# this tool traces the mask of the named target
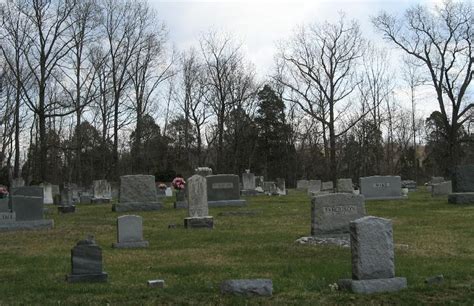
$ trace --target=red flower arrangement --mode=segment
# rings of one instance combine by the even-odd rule
[[[185,188],[185,184],[186,184],[185,180],[181,177],[175,177],[172,182],[172,186],[177,190],[184,190]]]

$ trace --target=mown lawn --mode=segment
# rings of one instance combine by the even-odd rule
[[[408,289],[397,293],[365,296],[331,290],[329,286],[341,278],[351,278],[350,250],[328,246],[297,245],[294,240],[310,234],[310,201],[304,192],[291,191],[287,197],[250,197],[246,208],[212,208],[209,213],[214,216],[215,230],[185,230],[182,225],[186,210],[173,210],[171,199],[167,200],[163,211],[135,213],[144,217],[144,237],[151,243],[148,249],[127,250],[110,248],[116,238],[115,221],[120,214],[111,212],[111,205],[78,205],[75,214],[59,215],[52,208],[47,217],[55,220],[55,229],[47,231],[0,233],[0,304],[134,304],[272,304],[360,304],[474,304],[474,207],[449,205],[445,197],[433,199],[425,192],[410,193],[409,200],[365,203],[368,214],[392,219],[394,223],[394,239],[396,244],[406,244],[409,248],[396,248],[396,274],[408,278]],[[109,275],[109,282],[102,284],[67,284],[64,276],[70,272],[70,249],[88,234],[94,234],[97,242],[103,249],[104,269]],[[219,291],[220,281],[232,278],[272,278],[274,286],[274,295],[270,298],[246,298],[222,296]],[[446,280],[443,284],[430,287],[424,283],[425,277],[443,274]],[[252,216],[219,216],[221,211],[251,210],[257,213]],[[146,282],[151,279],[165,279],[165,289],[148,288]],[[168,229],[168,224],[177,224],[176,228]]]

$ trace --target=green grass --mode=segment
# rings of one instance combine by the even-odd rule
[[[136,212],[144,218],[144,237],[151,243],[149,248],[136,250],[112,249],[111,245],[116,240],[115,221],[120,214],[111,212],[111,205],[78,205],[75,214],[59,215],[52,209],[47,217],[55,220],[54,230],[42,231],[0,233],[0,304],[134,304],[204,304],[208,305],[227,304],[292,304],[296,305],[345,304],[463,304],[474,305],[474,207],[449,205],[445,197],[432,199],[427,192],[410,193],[409,200],[366,202],[367,214],[393,219],[394,225],[394,239],[396,244],[407,244],[409,248],[395,248],[396,274],[408,278],[408,289],[390,294],[358,295],[330,290],[329,285],[341,278],[351,278],[350,250],[328,246],[297,245],[293,241],[302,236],[310,236],[310,200],[303,192],[291,191],[287,197],[249,197],[247,208],[212,208],[209,213],[214,216],[214,230],[185,230],[182,225],[187,210],[174,210],[169,198],[164,209],[156,212]],[[70,272],[70,249],[88,234],[93,234],[103,250],[104,269],[109,275],[109,282],[102,284],[67,284],[64,276]],[[270,298],[244,298],[220,295],[219,282],[231,278],[272,278],[274,286],[274,295]],[[238,209],[259,211],[255,216],[218,216],[219,212]],[[424,278],[442,273],[445,278],[444,284],[431,287],[424,284]],[[151,279],[165,279],[165,289],[147,288],[146,281]],[[176,229],[168,229],[168,224],[178,224]]]

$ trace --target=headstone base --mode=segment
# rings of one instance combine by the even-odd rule
[[[111,199],[107,198],[91,198],[91,203],[93,204],[97,204],[110,203],[111,201]]]
[[[177,201],[175,202],[174,203],[174,208],[177,209],[188,208],[188,204],[187,201]]]
[[[85,282],[106,282],[109,275],[105,272],[103,272],[99,274],[70,274],[66,276],[66,281],[70,283]]]
[[[58,211],[58,213],[64,213],[62,214],[69,213],[74,213],[75,211],[75,207],[74,205],[71,205],[67,206],[59,206],[57,207]]]
[[[474,192],[466,192],[464,193],[453,193],[448,195],[448,203],[453,204],[474,204]]]
[[[113,243],[112,247],[115,248],[146,248],[149,246],[149,242],[147,241],[136,241],[134,242],[127,242]]]
[[[233,280],[227,280],[221,283],[220,289],[222,294],[230,294],[242,296],[265,296],[269,297],[272,296],[273,286],[271,279],[237,279]]]
[[[406,278],[402,277],[396,277],[392,278],[380,279],[360,280],[346,279],[342,279],[338,281],[338,285],[341,290],[347,290],[355,293],[366,294],[378,293],[387,292],[395,292],[407,288],[407,282]]]
[[[212,229],[213,227],[213,218],[212,216],[209,216],[205,217],[188,217],[184,219],[184,227],[187,228],[207,228]]]
[[[8,223],[0,224],[0,232],[5,231],[31,230],[44,229],[52,229],[54,225],[54,220],[50,219],[45,219],[47,220],[43,220],[21,221],[17,221]]]
[[[162,206],[161,202],[150,202],[146,203],[119,203],[112,205],[112,211],[117,212],[138,211],[152,211],[159,210],[163,207]]]
[[[208,201],[208,206],[211,207],[219,207],[236,206],[238,207],[247,205],[246,204],[246,200],[240,199],[238,200],[226,200],[212,201]]]

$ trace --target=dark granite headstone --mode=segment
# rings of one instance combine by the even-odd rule
[[[71,265],[72,269],[70,274],[65,277],[68,282],[106,282],[108,274],[102,271],[102,250],[94,241],[93,237],[89,237],[88,239],[79,241],[71,251]]]
[[[240,199],[240,189],[239,178],[237,175],[223,174],[217,175],[210,175],[206,176],[207,184],[207,194],[209,207],[228,206],[245,206],[247,201]]]

